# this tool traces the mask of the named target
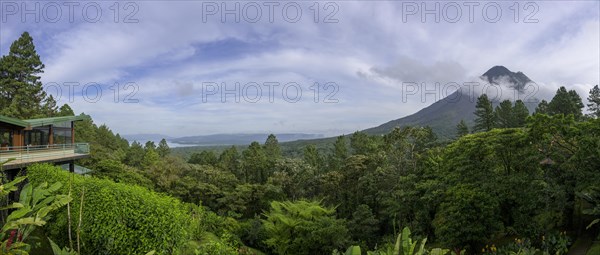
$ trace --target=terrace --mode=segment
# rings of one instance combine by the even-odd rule
[[[21,169],[25,168],[29,165],[35,163],[69,164],[69,168],[72,172],[74,165],[74,160],[89,157],[89,143],[75,143],[75,122],[88,119],[90,117],[83,115],[78,116],[70,116],[25,120],[21,120],[4,116],[0,116],[0,162],[5,162],[1,170]]]
[[[84,158],[89,156],[89,143],[76,143],[74,144],[59,144],[36,146],[3,147],[0,151],[0,162],[5,162],[2,169],[6,170],[19,168],[23,168],[32,163],[61,163]]]

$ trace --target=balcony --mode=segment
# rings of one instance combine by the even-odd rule
[[[2,168],[4,170],[21,168],[34,163],[56,163],[69,162],[78,159],[89,157],[89,143],[76,143],[74,144],[59,144],[36,146],[4,147],[0,147],[0,162],[6,162]]]

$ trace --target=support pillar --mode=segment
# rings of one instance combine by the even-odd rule
[[[54,139],[53,141],[54,132],[53,127],[51,124],[49,127],[48,141],[48,145],[53,145],[54,143]]]
[[[74,125],[74,121],[72,121],[71,124],[71,144],[75,144],[75,136]]]
[[[75,166],[74,161],[69,161],[69,172],[74,173],[75,169]]]

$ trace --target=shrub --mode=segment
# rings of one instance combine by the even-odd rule
[[[80,233],[82,254],[144,254],[154,249],[158,254],[171,254],[190,239],[189,227],[191,220],[185,205],[176,199],[150,191],[145,188],[112,182],[110,180],[85,177],[69,173],[60,168],[49,165],[35,165],[28,168],[28,174],[30,182],[37,185],[43,182],[60,182],[64,184],[58,192],[62,194],[68,194],[71,182],[71,195],[73,199],[70,206],[71,210],[71,227],[74,239],[79,219],[79,209],[83,191],[83,209]],[[65,246],[69,243],[68,236],[68,219],[66,206],[55,213],[53,218],[46,227],[49,237],[60,245]]]

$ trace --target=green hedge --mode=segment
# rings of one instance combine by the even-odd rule
[[[117,183],[108,180],[71,174],[61,168],[49,165],[35,165],[28,168],[29,181],[36,185],[42,182],[53,183],[59,181],[64,184],[60,192],[68,195],[70,179],[72,184],[71,222],[73,242],[75,242],[82,188],[85,188],[81,233],[82,247],[82,254],[144,254],[154,249],[159,254],[173,254],[190,239],[190,227],[191,219],[186,206],[178,200],[168,196],[158,194],[141,187]],[[67,206],[55,214],[46,227],[46,232],[51,239],[63,246],[69,246]]]

